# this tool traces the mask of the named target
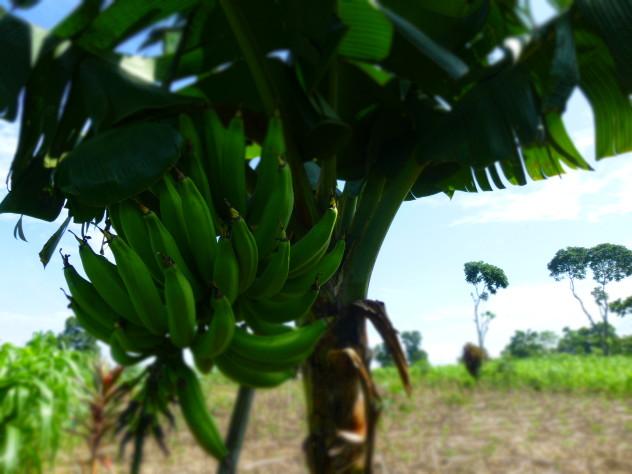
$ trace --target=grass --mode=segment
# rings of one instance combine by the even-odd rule
[[[476,383],[469,375],[461,364],[432,367],[421,365],[411,367],[411,377],[414,384],[425,386],[454,386],[464,388],[476,386],[487,389],[519,390],[524,389],[552,392],[591,394],[603,394],[613,396],[632,396],[632,357],[626,356],[598,357],[594,356],[553,355],[548,357],[528,359],[502,359],[490,361],[484,366],[480,380]],[[391,393],[398,393],[402,390],[394,368],[375,369],[374,374],[377,381]]]
[[[382,397],[382,409],[375,460],[375,473],[488,473],[492,474],[546,472],[582,473],[589,472],[616,474],[632,473],[632,450],[628,449],[632,432],[632,408],[630,404],[632,368],[632,358],[601,358],[561,356],[542,359],[511,361],[491,361],[485,368],[481,380],[476,384],[459,364],[425,369],[420,366],[411,368],[414,390],[411,397],[406,396],[393,368],[375,370],[375,379]],[[301,444],[306,435],[305,408],[300,381],[291,381],[276,389],[257,391],[239,471],[245,473],[272,473],[297,474],[306,472]],[[150,444],[142,474],[200,474],[214,471],[214,462],[196,445],[180,418],[169,436],[171,456],[166,458]],[[226,431],[236,387],[219,374],[204,376],[204,386],[210,408],[217,420],[221,431]],[[77,453],[69,453],[69,457],[59,463],[55,474],[75,474]],[[112,473],[126,473],[128,460],[115,462]],[[116,445],[112,442],[108,452],[116,458]]]

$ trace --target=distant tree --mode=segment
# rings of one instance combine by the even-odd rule
[[[403,343],[407,358],[408,361],[411,365],[419,361],[427,360],[427,352],[421,349],[422,337],[419,331],[413,330],[415,331],[403,331],[400,337]]]
[[[497,316],[488,310],[479,315],[479,306],[482,301],[487,301],[490,294],[495,294],[499,288],[505,288],[509,285],[507,277],[502,269],[493,265],[480,261],[465,262],[464,269],[466,282],[472,285],[474,290],[471,294],[474,304],[474,320],[476,327],[478,339],[478,346],[485,351],[484,342],[491,321]]]
[[[579,303],[582,310],[588,319],[592,328],[600,327],[602,331],[600,335],[600,341],[602,352],[606,355],[610,353],[608,329],[609,325],[609,313],[613,303],[615,307],[614,311],[624,315],[627,311],[625,304],[621,301],[609,303],[609,298],[606,288],[609,283],[622,280],[632,274],[632,251],[623,246],[608,243],[604,243],[591,248],[575,247],[569,247],[559,250],[548,265],[551,276],[558,281],[568,277],[572,294]],[[597,284],[591,293],[598,308],[602,325],[597,322],[595,317],[588,311],[582,299],[576,292],[575,281],[585,279],[589,268],[592,273],[593,279]]]
[[[420,361],[426,361],[428,356],[426,351],[421,348],[422,337],[419,331],[413,330],[415,331],[403,331],[399,337],[403,344],[407,360],[410,365]],[[386,367],[394,365],[393,359],[387,347],[382,342],[373,348],[373,358],[379,363],[381,367]]]
[[[503,354],[513,357],[522,358],[541,356],[551,352],[555,350],[558,340],[557,335],[551,331],[543,331],[541,332],[529,330],[523,331],[518,329],[511,338],[509,343],[503,351]]]
[[[624,299],[618,299],[610,303],[609,306],[610,310],[619,316],[623,317],[627,315],[632,314],[632,295]]]
[[[378,362],[381,367],[386,367],[393,366],[394,362],[392,357],[388,349],[384,343],[380,343],[373,348],[373,356],[374,360]]]
[[[628,355],[632,356],[632,335],[629,335],[618,338],[616,348],[616,353],[623,355]]]
[[[606,336],[606,346],[609,348],[616,346],[618,338],[614,327],[608,324],[604,329],[604,323],[596,323],[594,326],[584,327],[574,330],[567,327],[563,328],[563,335],[558,343],[557,352],[579,355],[598,354],[603,354],[603,341],[604,333]]]
[[[97,344],[97,340],[91,335],[87,333],[79,323],[76,317],[72,316],[67,318],[65,322],[65,327],[63,331],[57,335],[58,344],[61,347],[84,352],[99,352],[99,348]]]

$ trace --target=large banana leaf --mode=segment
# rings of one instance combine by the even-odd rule
[[[570,168],[590,168],[572,144],[560,118],[572,90],[581,87],[595,112],[598,159],[632,149],[630,49],[632,0],[558,2],[561,14],[535,30],[518,8],[518,0],[434,0],[417,4],[400,0],[345,0],[311,1],[235,0],[260,54],[276,56],[261,63],[276,83],[276,98],[288,120],[303,160],[325,160],[336,154],[339,179],[362,179],[374,165],[387,168],[412,155],[428,164],[410,197],[442,192],[487,190],[554,176]],[[65,183],[63,189],[51,185],[51,167],[84,140],[133,123],[151,120],[170,121],[177,113],[198,107],[194,103],[211,101],[226,117],[239,108],[246,110],[249,138],[260,141],[265,119],[264,105],[222,9],[215,2],[181,1],[151,2],[128,0],[103,6],[101,0],[84,1],[49,37],[5,14],[0,21],[0,53],[16,72],[0,75],[0,103],[7,119],[14,119],[19,93],[24,91],[24,114],[19,145],[12,168],[12,190],[0,207],[1,212],[24,213],[51,220],[58,214],[71,184]],[[122,156],[107,158],[115,167],[101,167],[86,157],[80,172],[102,174],[94,183],[121,182],[120,190],[104,197],[111,200],[139,189],[162,171],[169,160],[144,161],[143,170],[124,176],[111,173],[128,167]],[[129,37],[151,26],[148,43],[162,41],[164,54],[151,58],[123,56],[115,49]],[[170,82],[193,77],[193,83],[175,94],[153,81]],[[523,42],[522,54],[515,59],[502,44],[509,37]],[[333,96],[326,79],[336,75],[339,87]],[[155,24],[172,14],[178,18],[170,27]],[[489,53],[502,49],[505,58],[493,64]],[[27,41],[15,44],[15,35]],[[8,50],[17,46],[14,58]]]

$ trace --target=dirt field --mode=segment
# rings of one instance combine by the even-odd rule
[[[581,396],[535,392],[510,392],[504,391],[418,388],[410,399],[401,394],[385,397],[376,457],[376,473],[503,473],[632,473],[632,400],[612,399],[602,396]],[[293,474],[305,472],[300,447],[305,431],[301,393],[295,385],[286,385],[275,391],[258,392],[239,472],[256,474],[273,473]],[[142,474],[197,474],[214,472],[214,463],[196,446],[187,431],[181,426],[171,439],[171,456],[166,458],[151,446]],[[223,429],[227,425],[233,390],[227,387],[220,387],[213,393],[214,411]],[[60,474],[80,472],[76,466],[66,461],[56,472]],[[121,473],[127,472],[124,464],[116,464],[110,472]]]

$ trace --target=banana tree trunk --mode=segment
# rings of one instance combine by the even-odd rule
[[[318,311],[324,315],[335,315],[335,322],[331,330],[305,365],[303,370],[308,416],[309,434],[304,443],[304,449],[308,466],[311,473],[325,474],[334,473],[370,473],[375,440],[375,429],[380,411],[379,397],[373,388],[369,368],[370,358],[366,330],[366,319],[348,301],[334,300]]]

